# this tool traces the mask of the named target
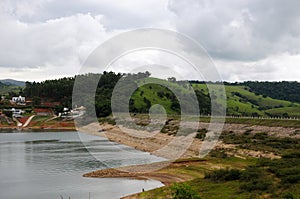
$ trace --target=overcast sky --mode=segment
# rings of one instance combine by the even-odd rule
[[[115,0],[0,0],[0,79],[12,78],[19,80],[37,81],[67,76],[72,76],[78,73],[82,65],[90,53],[103,42],[122,32],[140,28],[160,28],[173,30],[187,35],[200,43],[212,58],[223,80],[228,81],[261,80],[277,81],[281,80],[300,81],[300,0],[243,0],[239,1],[227,0],[128,0],[121,1]]]

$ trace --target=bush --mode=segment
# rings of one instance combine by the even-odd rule
[[[200,197],[198,193],[194,190],[193,191],[192,187],[185,183],[175,183],[171,186],[172,194],[172,198],[175,199],[200,199]]]
[[[205,179],[210,179],[214,181],[226,181],[239,180],[241,178],[242,172],[240,170],[236,169],[219,169],[221,170],[216,170],[210,173],[205,174]]]
[[[272,184],[273,183],[269,180],[259,179],[253,179],[241,185],[240,188],[243,190],[245,190],[249,192],[256,191],[264,191],[269,189]]]
[[[203,128],[204,129],[200,129],[197,131],[196,138],[203,140],[204,140],[205,136],[206,138],[206,133],[209,131],[207,129]]]
[[[293,184],[300,182],[300,165],[299,152],[295,152],[283,155],[281,159],[271,160],[262,159],[262,160],[258,162],[258,165],[261,166],[268,167],[268,171],[276,175],[276,177],[280,178],[282,183],[282,184],[287,185],[288,183]]]
[[[289,193],[285,193],[283,196],[283,199],[295,199],[296,198],[292,193],[288,192]]]
[[[7,117],[12,118],[12,111],[3,111],[3,115],[4,113]]]
[[[217,150],[213,150],[209,153],[210,157],[221,158],[228,158],[228,157],[227,153],[223,150],[221,150],[215,149]]]
[[[260,168],[253,166],[248,166],[244,172],[243,170],[241,177],[241,181],[245,181],[243,182],[245,183],[241,184],[240,189],[245,190],[250,192],[255,191],[262,191],[269,190],[269,189],[273,183],[272,184],[272,179],[268,176],[267,175],[265,171],[261,168]]]

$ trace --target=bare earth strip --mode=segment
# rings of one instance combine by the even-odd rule
[[[101,125],[97,123],[93,123],[78,129],[80,131],[94,135],[105,137],[111,141],[123,144],[129,146],[133,147],[138,150],[149,152],[154,155],[172,160],[174,157],[178,157],[178,151],[181,151],[179,142],[177,148],[173,146],[172,150],[160,150],[174,140],[174,136],[167,135],[162,133],[154,133],[151,137],[143,136],[133,136],[133,134],[129,134],[122,131],[117,127],[109,124]],[[235,145],[229,144],[225,144],[220,141],[216,144],[215,148],[229,149],[235,156],[240,157],[257,157],[276,158],[280,158],[272,153],[243,149],[236,149]],[[288,137],[293,137],[289,134],[293,134],[295,131],[299,131],[299,129],[289,128],[283,130],[278,127],[263,127],[257,126],[256,129],[254,127],[253,133],[258,132],[268,132],[273,135],[275,134],[281,137],[287,136]],[[194,139],[191,144],[181,157],[184,158],[197,157],[202,143],[199,139]],[[244,132],[250,128],[245,125],[243,127],[238,124],[235,128],[234,132],[239,131]],[[228,129],[233,129],[233,124],[225,125],[224,130]],[[145,134],[148,132],[142,132],[141,130],[140,134]],[[206,124],[201,124],[204,128]],[[267,131],[258,131],[263,129]],[[281,133],[284,131],[285,130],[285,133]]]

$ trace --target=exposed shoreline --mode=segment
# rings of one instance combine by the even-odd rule
[[[184,182],[188,180],[192,180],[196,177],[186,176],[180,176],[176,174],[172,174],[165,170],[183,167],[187,167],[199,164],[199,162],[204,162],[207,160],[201,159],[186,159],[188,160],[174,161],[176,162],[168,161],[160,162],[142,165],[137,165],[117,168],[101,169],[103,170],[94,171],[83,175],[83,177],[100,178],[124,178],[142,180],[155,180],[159,181],[166,186],[168,186],[175,182]],[[142,192],[137,193],[126,196],[120,198],[122,199],[132,199],[137,198],[137,195]],[[146,171],[150,168],[161,168],[153,171]]]
[[[169,185],[174,182],[182,182],[186,180],[175,175],[173,175],[166,173],[161,173],[162,168],[167,167],[178,167],[183,165],[186,166],[200,161],[202,160],[188,160],[184,161],[176,162],[167,161],[147,164],[143,165],[139,165],[129,166],[117,168],[111,168],[94,171],[83,175],[83,177],[102,178],[130,178],[143,180],[148,179],[157,180],[164,184],[165,185]],[[159,168],[161,169],[150,171],[148,171],[149,167],[154,168]]]
[[[176,174],[172,174],[168,172],[165,172],[163,168],[167,168],[168,169],[174,167],[188,166],[193,164],[199,163],[199,161],[206,161],[203,159],[197,159],[199,152],[199,148],[203,142],[195,138],[192,143],[180,158],[186,159],[184,161],[180,161],[180,163],[172,161],[161,162],[143,165],[138,165],[126,167],[105,169],[91,172],[83,175],[84,177],[103,178],[123,178],[148,179],[157,180],[167,186],[175,182],[182,182],[193,179],[189,178],[181,178]],[[161,133],[157,133],[149,138],[144,138],[138,137],[125,133],[116,126],[107,124],[100,125],[97,123],[93,123],[79,129],[80,131],[97,136],[105,137],[111,141],[130,146],[138,150],[148,152],[154,155],[168,159],[174,160],[173,156],[176,156],[176,148],[172,151],[168,151],[165,153],[159,150],[171,141],[175,137]],[[228,149],[232,151],[232,155],[240,158],[249,157],[264,157],[273,159],[274,158],[281,158],[273,153],[264,152],[260,152],[243,149],[236,150],[234,145],[225,144],[219,141],[214,148]],[[124,199],[136,198],[136,194],[124,197]],[[276,129],[268,129],[272,131],[278,130],[280,128],[270,127]],[[227,129],[233,128],[232,125],[224,127]],[[289,132],[292,132],[292,129],[285,129]],[[238,129],[245,131],[245,128]],[[265,127],[257,127],[261,129]],[[143,134],[147,132],[139,132]],[[209,125],[205,123],[204,126]]]

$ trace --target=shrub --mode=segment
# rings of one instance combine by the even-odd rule
[[[205,174],[205,178],[208,179],[210,179],[214,181],[226,181],[239,180],[241,177],[242,172],[240,170],[236,169],[219,169],[221,170],[216,170],[210,173]]]
[[[245,190],[250,192],[255,191],[264,191],[269,189],[273,183],[272,184],[272,179],[268,176],[267,175],[265,171],[261,168],[260,168],[253,166],[248,166],[244,172],[243,170],[241,177],[241,181],[243,181],[245,182],[240,185],[240,189]]]
[[[207,129],[203,128],[204,129],[200,129],[197,131],[196,138],[203,140],[204,140],[204,139],[206,136],[207,131],[208,133]]]
[[[264,191],[269,189],[269,188],[272,184],[273,183],[269,180],[263,179],[259,178],[261,179],[253,179],[248,182],[243,183],[240,187],[242,190],[245,190],[249,192],[256,191]]]
[[[294,199],[297,197],[293,197],[295,196],[291,193],[289,191],[287,194],[286,192],[283,196],[283,199]]]
[[[172,198],[175,199],[200,199],[200,197],[198,193],[194,190],[193,191],[192,187],[185,183],[174,183],[171,187],[172,194]]]
[[[228,157],[227,153],[223,150],[221,150],[215,149],[217,150],[213,150],[208,154],[212,157],[219,158],[228,158]]]

